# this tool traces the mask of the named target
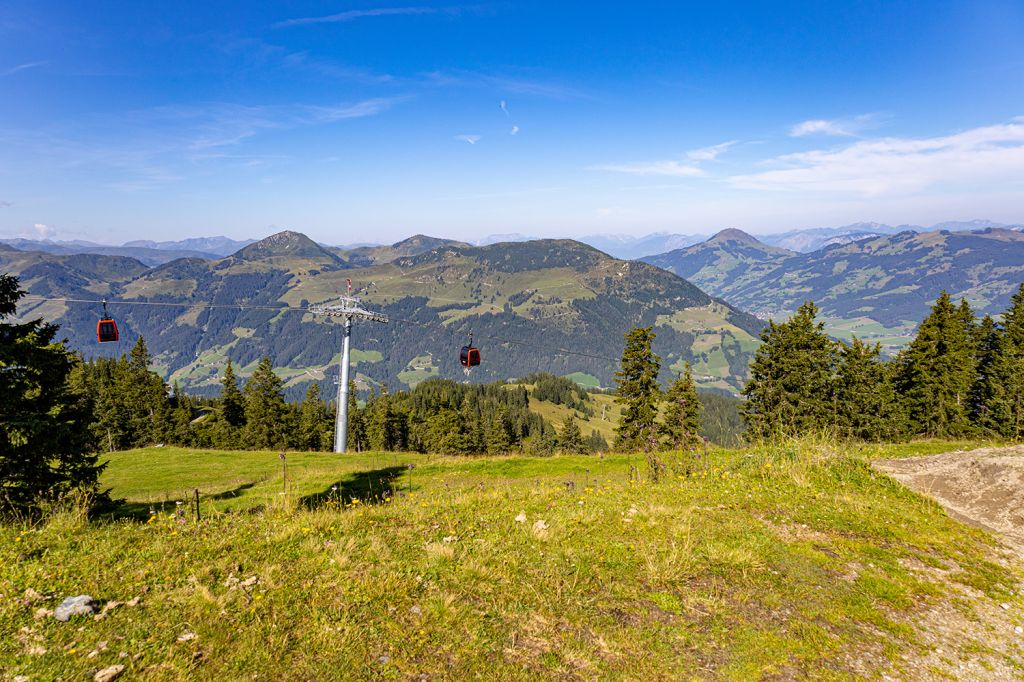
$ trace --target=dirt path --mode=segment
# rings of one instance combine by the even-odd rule
[[[1000,604],[977,590],[955,582],[956,565],[944,568],[904,563],[905,567],[925,579],[947,585],[953,597],[922,604],[910,618],[926,648],[925,652],[905,657],[904,671],[882,676],[888,680],[936,681],[953,679],[982,682],[1024,679],[1021,666],[1024,659],[1024,621],[1019,611],[1020,601]],[[991,560],[1005,566],[1021,566],[1024,562],[1024,445],[951,452],[938,455],[892,460],[875,460],[874,466],[914,490],[936,499],[950,515],[966,523],[990,530],[1002,541],[1005,548],[994,550]]]
[[[992,531],[1001,537],[1007,545],[1024,557],[1024,446],[1015,446],[943,453],[939,455],[892,460],[876,460],[873,465],[911,488],[934,498],[953,516],[963,521]]]

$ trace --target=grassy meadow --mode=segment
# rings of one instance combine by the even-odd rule
[[[968,442],[854,447],[804,442],[735,451],[714,450],[707,461],[672,453],[664,480],[651,483],[642,456],[458,458],[425,455],[286,453],[287,479],[278,452],[226,452],[155,448],[112,454],[102,484],[127,502],[119,511],[88,522],[75,507],[57,510],[44,522],[0,526],[0,672],[6,679],[91,679],[96,670],[121,663],[129,679],[751,679],[855,679],[889,674],[917,678],[911,661],[927,657],[939,661],[926,670],[938,678],[969,657],[1024,674],[1022,651],[993,650],[981,637],[960,649],[939,651],[918,626],[919,615],[943,607],[972,623],[992,604],[1024,609],[1018,570],[1003,560],[991,535],[953,520],[935,504],[870,468],[869,460],[965,449]],[[109,607],[103,616],[62,623],[36,613],[83,592]],[[188,502],[194,489],[200,490],[200,520]]]

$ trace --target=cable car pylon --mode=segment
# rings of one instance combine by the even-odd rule
[[[351,280],[348,280],[348,295],[339,297],[339,304],[322,304],[310,306],[309,310],[312,314],[343,318],[344,322],[339,387],[338,385],[334,453],[343,453],[347,452],[350,355],[350,342],[353,319],[358,319],[387,324],[388,320],[386,315],[365,309],[360,299],[351,295]]]

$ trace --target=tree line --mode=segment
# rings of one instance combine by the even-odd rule
[[[870,441],[894,441],[916,437],[959,438],[980,435],[1019,440],[1024,434],[1024,284],[998,322],[988,315],[979,320],[965,299],[956,305],[944,290],[918,329],[910,344],[889,361],[882,358],[880,344],[869,344],[855,337],[848,343],[829,338],[812,301],[802,305],[791,319],[780,324],[770,323],[763,333],[744,392],[743,414],[750,440],[828,431],[849,438]]]

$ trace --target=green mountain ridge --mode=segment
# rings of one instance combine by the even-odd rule
[[[763,244],[752,238],[739,240],[721,239],[642,259],[686,278],[703,289],[762,318],[787,318],[804,300],[813,299],[821,309],[833,334],[846,338],[851,334],[881,341],[891,349],[903,346],[928,305],[945,289],[956,299],[966,298],[980,314],[997,314],[1007,307],[1012,294],[1024,279],[1024,233],[1013,229],[991,228],[958,232],[938,231],[919,233],[911,231],[872,237],[801,254]]]
[[[260,356],[270,355],[293,395],[299,395],[310,381],[330,381],[337,373],[341,325],[295,309],[335,299],[351,277],[366,306],[391,316],[391,324],[357,323],[353,337],[355,373],[361,387],[412,385],[434,375],[477,382],[499,380],[539,371],[575,376],[605,386],[612,385],[625,331],[634,324],[656,325],[665,381],[690,361],[702,388],[734,393],[742,386],[761,322],[670,273],[648,264],[614,259],[593,248],[570,240],[543,240],[475,247],[457,242],[417,238],[357,255],[331,252],[297,232],[283,232],[250,245],[222,260],[181,259],[150,269],[132,259],[121,259],[120,271],[108,264],[91,276],[64,256],[0,251],[0,268],[23,276],[23,287],[39,295],[107,299],[123,333],[119,346],[97,346],[93,333],[100,306],[26,302],[20,312],[24,317],[39,315],[60,323],[72,346],[88,355],[124,352],[139,334],[144,335],[163,375],[194,393],[216,393],[219,374],[229,356],[246,376]],[[456,357],[472,333],[485,361],[467,379]],[[214,309],[162,304],[215,304]],[[118,305],[120,299],[161,305]],[[48,268],[43,277],[23,264]]]

